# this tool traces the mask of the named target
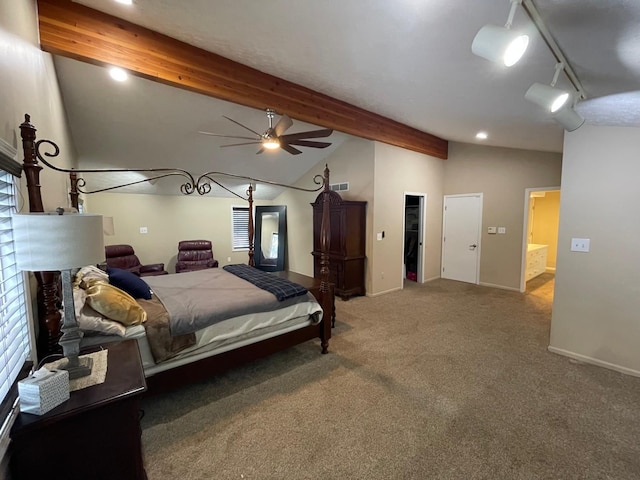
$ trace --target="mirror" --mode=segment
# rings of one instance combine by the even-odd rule
[[[286,206],[256,206],[255,213],[255,266],[260,269],[266,271],[280,271],[284,270],[284,265],[287,239],[286,236]]]

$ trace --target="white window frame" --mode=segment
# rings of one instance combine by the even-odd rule
[[[231,205],[231,239],[232,251],[236,252],[249,250],[249,240],[248,236],[249,224],[249,205]],[[247,211],[246,217],[247,215],[246,224],[247,222],[246,230],[240,230],[241,226],[237,225],[241,220],[239,213],[244,211]],[[237,211],[239,215],[235,215]]]
[[[29,320],[31,314],[27,289],[26,275],[16,267],[11,214],[16,211],[17,190],[20,179],[2,169],[0,171],[0,403],[11,402],[10,390],[27,361],[32,361],[34,340]],[[17,399],[8,411],[7,415],[0,419],[0,463],[4,457],[9,441],[9,432],[17,413]],[[0,160],[4,166],[11,162],[15,162],[15,150],[0,138]]]

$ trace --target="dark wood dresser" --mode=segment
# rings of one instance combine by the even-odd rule
[[[337,192],[330,191],[330,243],[329,247],[330,273],[330,282],[335,286],[335,295],[340,296],[343,300],[347,300],[352,296],[365,295],[365,265],[366,257],[365,253],[366,225],[366,201],[344,201]],[[319,279],[320,273],[320,233],[322,218],[322,200],[323,194],[320,194],[312,204],[313,210],[313,223],[314,241],[312,254],[314,258],[314,276]]]
[[[72,392],[68,400],[42,416],[20,413],[11,431],[10,466],[13,479],[81,480],[146,480],[142,457],[139,397],[147,389],[138,347],[135,339],[107,345],[108,353],[108,367],[105,383]]]

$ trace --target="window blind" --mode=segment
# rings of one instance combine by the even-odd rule
[[[11,216],[16,204],[14,176],[0,169],[0,340],[0,397],[3,402],[11,386],[29,357],[30,351],[25,294],[25,289],[22,272],[17,269],[15,257]]]
[[[232,250],[241,250],[249,248],[248,227],[249,223],[249,207],[242,207],[232,206]]]

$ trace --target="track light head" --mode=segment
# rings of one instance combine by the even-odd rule
[[[571,95],[565,91],[545,84],[537,83],[533,83],[525,94],[525,98],[530,101],[539,105],[549,113],[554,113],[560,110],[566,105],[570,103]]]
[[[584,118],[577,113],[572,106],[573,102],[573,96],[567,91],[547,85],[538,83],[534,83],[525,94],[526,99],[541,106],[547,113],[551,114],[553,119],[564,127],[568,131],[573,131],[580,127],[584,122]]]
[[[584,124],[585,120],[573,107],[567,106],[566,108],[562,109],[553,116],[553,119],[564,127],[564,129],[570,132],[574,131]]]
[[[477,55],[486,59],[503,65],[509,67],[517,63],[526,51],[529,41],[528,35],[522,34],[511,30],[507,28],[494,25],[484,25],[478,32],[474,38],[472,45],[472,52]]]

